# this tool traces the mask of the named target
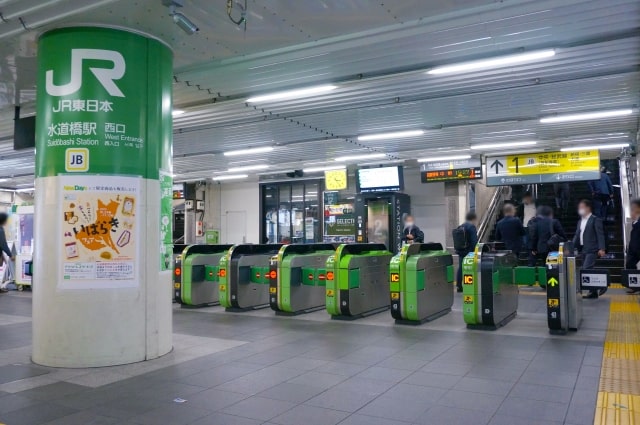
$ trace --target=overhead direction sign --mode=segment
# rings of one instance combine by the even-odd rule
[[[448,181],[481,179],[483,176],[481,162],[479,159],[466,159],[464,160],[457,160],[430,162],[424,163],[421,168],[421,179],[422,183],[441,182]]]
[[[600,179],[600,159],[598,150],[584,150],[586,151],[563,152],[549,152],[527,153],[513,155],[486,157],[487,172],[487,186],[494,186],[582,181],[595,180]]]

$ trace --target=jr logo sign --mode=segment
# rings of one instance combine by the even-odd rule
[[[110,68],[103,68],[91,67],[90,70],[98,81],[111,96],[118,97],[126,97],[113,81],[121,79],[124,75],[126,67],[123,56],[118,52],[110,50],[94,49],[71,49],[71,66],[70,81],[66,84],[58,85],[54,84],[54,70],[46,70],[46,92],[52,96],[64,96],[72,94],[78,91],[82,86],[82,72],[84,60],[98,60],[111,62],[113,66]]]

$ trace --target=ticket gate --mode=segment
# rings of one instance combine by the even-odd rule
[[[582,318],[582,298],[580,281],[577,279],[580,274],[574,253],[573,244],[569,242],[559,244],[559,251],[549,253],[546,260],[547,272],[547,322],[551,334],[563,334],[570,330],[576,331],[580,325]]]
[[[219,265],[219,296],[220,304],[228,311],[244,311],[259,308],[267,307],[269,302],[270,264],[271,257],[277,254],[283,244],[267,244],[261,245],[242,244],[231,247],[221,259]]]
[[[351,320],[380,312],[389,308],[389,265],[393,254],[387,250],[385,244],[343,244],[338,246],[334,255],[329,257],[326,264],[326,309],[333,319]]]
[[[514,275],[515,283],[519,285],[526,286],[532,286],[538,284],[541,288],[545,288],[547,280],[546,275],[546,267],[539,266],[539,267],[518,266],[514,270]]]
[[[184,307],[201,307],[219,304],[218,283],[218,265],[223,255],[230,249],[232,245],[186,245],[181,254],[174,257],[174,299]]]
[[[298,244],[294,245],[284,245],[271,265],[269,291],[269,300],[271,308],[279,315],[292,315],[314,311],[325,307],[326,262],[329,257],[334,255],[337,245],[327,244]]]
[[[517,313],[519,288],[514,281],[514,269],[517,265],[519,259],[510,251],[490,251],[487,245],[479,243],[476,247],[474,252],[468,254],[463,260],[463,313],[465,322],[470,329],[494,330],[506,324],[514,318]]]
[[[417,325],[437,318],[451,311],[454,299],[453,283],[454,279],[453,260],[452,255],[442,247],[441,243],[427,243],[405,245],[398,254],[391,259],[389,276],[391,300],[391,314],[397,324],[412,324]]]

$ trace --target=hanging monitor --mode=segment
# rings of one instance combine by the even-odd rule
[[[389,167],[365,168],[357,170],[357,192],[362,193],[389,192],[400,191],[404,190],[403,167],[401,166]]]

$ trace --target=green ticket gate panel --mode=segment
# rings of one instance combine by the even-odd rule
[[[519,266],[514,269],[514,275],[515,283],[519,285],[528,286],[532,286],[536,284],[543,288],[547,287],[546,286],[546,267],[537,267]]]
[[[437,318],[451,311],[454,299],[453,290],[453,256],[438,243],[426,243],[423,244],[404,245],[399,253],[391,259],[389,276],[391,300],[391,316],[396,319],[396,323],[407,324],[418,324]]]
[[[573,244],[569,242],[560,243],[559,251],[549,253],[546,260],[547,274],[547,320],[550,333],[555,334],[563,334],[570,330],[577,330],[582,320],[582,300],[581,287],[579,279],[580,273],[573,250]]]
[[[341,244],[336,250],[335,254],[329,257],[326,264],[326,308],[331,317],[337,319],[352,319],[376,313],[389,308],[389,265],[393,254],[386,249],[385,244]]]
[[[218,277],[210,275],[212,268],[216,268],[223,255],[230,249],[232,245],[186,245],[182,252],[174,261],[174,300],[186,307],[200,307],[217,304],[219,300],[217,281]]]
[[[506,324],[515,317],[518,305],[518,286],[514,281],[514,269],[517,265],[517,257],[510,251],[496,251],[490,252],[485,244],[480,243],[476,247],[474,252],[468,254],[463,260],[463,315],[468,328],[473,329],[494,330]]]
[[[228,311],[241,311],[265,307],[269,305],[269,287],[271,279],[270,268],[271,257],[277,254],[283,244],[267,244],[261,245],[241,244],[231,247],[221,259],[219,265],[219,297],[220,303]]]
[[[270,306],[279,315],[297,314],[314,311],[325,307],[326,263],[329,257],[334,255],[338,245],[326,244],[298,244],[283,246],[271,266],[270,275],[274,277],[270,281],[269,294]]]

